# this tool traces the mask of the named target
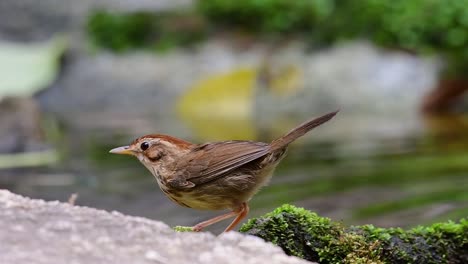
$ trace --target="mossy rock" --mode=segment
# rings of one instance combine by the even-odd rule
[[[468,219],[462,219],[457,223],[450,221],[443,223],[438,223],[425,227],[421,226],[408,230],[404,230],[400,228],[378,228],[370,225],[346,227],[340,223],[332,221],[328,218],[321,217],[310,211],[290,205],[284,205],[262,217],[250,220],[241,227],[242,232],[260,237],[281,247],[287,254],[322,263],[468,263]]]

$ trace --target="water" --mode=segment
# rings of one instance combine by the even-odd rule
[[[427,118],[425,128],[416,132],[390,136],[351,140],[336,135],[323,136],[332,130],[339,130],[338,125],[327,124],[328,128],[318,129],[292,146],[288,155],[278,168],[269,186],[262,189],[252,200],[250,217],[256,217],[270,211],[284,203],[289,203],[303,207],[346,224],[372,224],[385,227],[394,226],[407,227],[451,219],[455,220],[468,216],[468,135],[467,116]],[[178,206],[165,197],[158,188],[154,178],[136,159],[128,156],[112,155],[108,153],[110,148],[127,144],[138,134],[134,131],[97,127],[85,129],[64,125],[52,141],[63,157],[58,164],[46,167],[8,170],[3,171],[0,178],[0,187],[29,197],[65,201],[74,193],[78,194],[77,205],[94,207],[163,221],[169,225],[193,225],[221,212],[198,211]],[[266,141],[281,133],[264,131],[255,131],[257,139]],[[228,220],[208,229],[217,233],[228,225]],[[165,130],[173,135],[186,134],[177,129]],[[346,113],[332,121],[338,124],[346,119]],[[190,135],[185,139],[202,141],[199,135]],[[164,125],[152,119],[161,130]]]

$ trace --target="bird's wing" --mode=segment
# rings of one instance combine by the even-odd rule
[[[196,147],[179,161],[174,163],[174,168],[178,168],[174,175],[168,180],[168,184],[177,189],[185,189],[190,188],[215,180],[224,175],[250,162],[260,158],[269,153],[270,149],[269,144],[257,142],[243,141],[224,141],[226,142],[207,143]]]

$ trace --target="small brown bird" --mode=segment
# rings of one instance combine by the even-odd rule
[[[140,161],[155,177],[161,190],[173,201],[180,205],[195,209],[216,210],[228,209],[232,211],[194,225],[192,229],[197,232],[214,223],[236,216],[232,223],[226,228],[225,232],[232,230],[249,212],[248,202],[259,189],[268,183],[275,168],[285,155],[288,145],[314,128],[326,122],[335,116],[338,110],[306,122],[293,129],[283,136],[269,143],[236,140],[198,144],[194,144],[168,135],[154,134],[139,137],[129,145],[112,149],[109,153],[133,155],[137,157]]]

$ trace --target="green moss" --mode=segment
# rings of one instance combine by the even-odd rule
[[[239,1],[221,0],[203,0],[198,2],[198,10],[211,21],[225,25],[241,27],[245,30],[252,31],[257,31],[273,33],[278,32],[295,32],[303,30],[311,30],[314,25],[322,21],[330,15],[333,10],[335,1],[331,0],[313,0],[315,1],[305,0],[286,1],[278,0],[264,0],[260,1],[254,0]]]
[[[303,0],[292,1],[274,0],[249,0],[241,1],[219,0],[203,0],[198,2],[198,10],[208,19],[218,24],[233,25],[247,29],[262,32],[295,32],[312,34],[316,37],[325,37],[329,40],[364,36],[386,45],[396,45],[400,47],[421,50],[437,48],[457,49],[462,48],[468,43],[468,15],[466,11],[468,0],[449,0],[445,1],[429,0],[321,0],[317,1]]]
[[[241,232],[258,236],[281,247],[287,254],[322,263],[466,263],[468,259],[468,220],[463,219],[458,223],[453,222],[437,223],[427,227],[420,226],[410,230],[404,230],[400,228],[378,228],[371,225],[347,227],[304,209],[288,205],[284,205],[260,218],[250,220],[241,228]]]
[[[319,256],[315,249],[320,248],[326,248],[328,244],[329,239],[338,235],[342,229],[338,223],[333,223],[330,219],[320,217],[316,214],[301,208],[297,208],[290,205],[283,205],[272,212],[264,216],[263,219],[269,219],[265,222],[260,219],[250,219],[246,224],[241,227],[240,232],[246,232],[253,233],[283,248],[287,254],[309,259],[318,259]],[[302,237],[297,237],[297,233],[306,234]],[[313,237],[318,238],[314,240],[310,239]]]
[[[173,230],[177,232],[193,232],[193,231],[192,227],[182,226],[177,226],[173,227]]]
[[[119,15],[114,13],[102,11],[97,11],[91,15],[88,21],[87,28],[92,40],[96,45],[118,51],[121,51],[136,47],[145,45],[149,41],[149,32],[153,31],[156,25],[153,22],[153,18],[151,14],[143,12],[125,15]]]
[[[158,51],[165,51],[178,46],[189,46],[198,42],[204,38],[205,34],[205,30],[199,17],[192,13],[183,11],[179,12],[168,12],[164,13],[146,12],[120,13],[100,10],[92,13],[88,19],[87,30],[91,40],[97,47],[108,49],[119,52],[135,49],[152,49]]]

